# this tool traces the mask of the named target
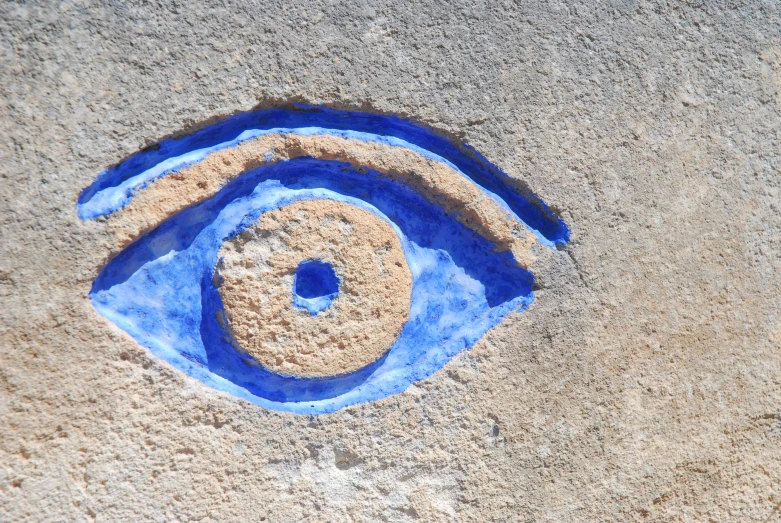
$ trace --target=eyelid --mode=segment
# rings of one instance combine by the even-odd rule
[[[370,168],[415,188],[426,198],[454,214],[460,222],[495,243],[500,250],[511,250],[520,266],[529,267],[534,259],[530,250],[536,239],[531,231],[522,231],[519,220],[501,200],[476,184],[446,161],[401,140],[393,140],[365,133],[340,133],[334,130],[313,130],[309,129],[270,133],[246,140],[233,147],[226,147],[200,155],[189,155],[203,158],[198,161],[140,186],[127,205],[118,211],[110,223],[121,244],[130,241],[181,209],[209,198],[227,183],[248,170],[280,161],[301,157],[335,160]]]

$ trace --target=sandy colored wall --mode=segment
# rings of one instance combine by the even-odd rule
[[[0,441],[0,521],[469,521],[570,522],[603,521],[781,522],[781,7],[771,2],[550,2],[518,6],[508,3],[228,2],[183,1],[164,5],[74,2],[0,4]],[[572,229],[572,240],[538,277],[537,299],[527,311],[510,316],[436,374],[399,395],[315,417],[269,411],[209,388],[158,360],[93,310],[87,297],[91,283],[117,247],[106,222],[79,220],[75,200],[101,170],[173,133],[261,104],[293,100],[409,116],[468,142],[551,204]]]

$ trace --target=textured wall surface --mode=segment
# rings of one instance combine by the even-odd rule
[[[0,409],[0,521],[480,521],[561,522],[604,521],[781,521],[781,6],[775,2],[492,2],[209,2],[188,0],[173,2],[45,2],[0,4]],[[438,372],[399,395],[315,417],[269,411],[207,387],[156,359],[94,310],[88,300],[89,285],[117,248],[105,223],[79,221],[73,204],[99,171],[172,133],[277,100],[326,104],[410,116],[471,144],[550,203],[572,228],[572,240],[538,280],[537,299],[526,312],[512,315]]]

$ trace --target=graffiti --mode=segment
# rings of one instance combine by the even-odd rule
[[[317,414],[395,394],[443,367],[457,353],[470,347],[510,312],[523,310],[533,301],[530,248],[534,242],[549,247],[568,241],[569,229],[545,204],[476,152],[426,127],[396,117],[298,105],[290,109],[267,109],[233,116],[181,138],[164,140],[105,171],[80,196],[76,209],[83,220],[107,216],[123,225],[134,240],[101,270],[89,294],[95,308],[158,357],[208,385],[270,409]]]

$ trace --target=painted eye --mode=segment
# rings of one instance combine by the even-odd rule
[[[510,312],[522,310],[532,302],[531,245],[565,243],[570,235],[566,225],[534,196],[517,188],[510,178],[468,146],[458,144],[431,130],[396,117],[297,105],[291,109],[269,109],[233,116],[184,137],[162,141],[104,172],[82,194],[76,207],[82,220],[106,216],[120,243],[130,243],[102,269],[89,293],[94,307],[156,356],[210,386],[271,409],[316,414],[398,393],[444,366],[458,352],[470,347]]]

